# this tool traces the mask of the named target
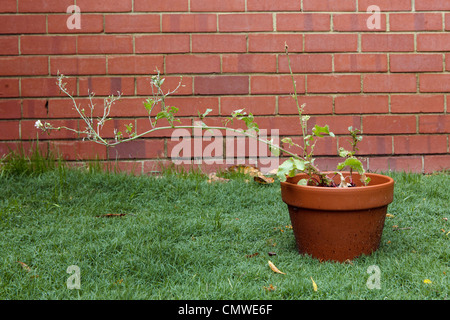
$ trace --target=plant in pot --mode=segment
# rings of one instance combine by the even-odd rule
[[[113,140],[102,137],[102,128],[110,118],[111,107],[120,99],[120,93],[116,96],[110,96],[104,100],[103,115],[95,116],[93,99],[94,93],[89,93],[90,102],[87,111],[78,104],[66,87],[63,74],[58,76],[57,84],[62,92],[72,99],[74,109],[87,126],[82,130],[65,127],[54,127],[51,123],[36,121],[35,127],[50,134],[52,130],[67,129],[83,136],[83,138],[110,147],[140,138],[154,131],[181,128],[192,128],[230,130],[267,144],[275,155],[284,154],[290,156],[278,167],[277,174],[281,184],[282,200],[287,204],[298,250],[302,254],[307,254],[322,260],[332,260],[341,262],[352,259],[363,254],[370,254],[379,247],[388,205],[393,201],[394,180],[390,177],[372,173],[366,173],[360,160],[355,155],[360,138],[358,129],[349,128],[352,150],[339,149],[339,155],[343,160],[334,171],[322,171],[315,165],[314,150],[317,140],[325,136],[334,136],[327,125],[323,127],[315,125],[308,135],[308,124],[309,116],[303,114],[304,106],[299,104],[296,86],[290,62],[288,48],[286,44],[286,53],[294,89],[293,97],[298,109],[303,145],[298,145],[289,138],[283,138],[281,146],[258,136],[259,128],[252,114],[248,114],[242,109],[234,111],[223,126],[208,126],[202,120],[213,110],[207,109],[193,125],[175,125],[180,120],[175,117],[178,109],[167,105],[166,98],[181,86],[181,80],[176,89],[166,93],[161,89],[165,79],[160,77],[159,71],[150,79],[153,95],[143,103],[148,115],[150,129],[138,133],[131,124],[125,126],[125,134],[115,129]],[[247,129],[237,129],[226,126],[236,120],[243,121]],[[159,125],[163,118],[169,124],[165,126]],[[291,148],[299,148],[299,153],[292,152]],[[342,171],[348,167],[350,171]]]
[[[363,138],[358,136],[359,130],[349,127],[352,150],[349,151],[339,147],[339,156],[343,158],[342,162],[337,165],[337,170],[330,172],[324,172],[318,169],[314,162],[313,152],[317,139],[325,135],[334,136],[328,126],[322,127],[315,125],[310,135],[307,131],[308,116],[303,114],[303,106],[299,105],[295,82],[292,76],[294,88],[293,97],[298,108],[302,131],[303,146],[294,144],[290,138],[281,140],[285,144],[299,148],[301,152],[297,154],[290,153],[291,157],[280,166],[277,174],[281,182],[281,188],[282,200],[287,204],[298,250],[301,254],[307,254],[322,260],[332,260],[340,262],[353,259],[363,254],[368,255],[377,250],[380,243],[388,205],[393,201],[394,185],[393,179],[387,176],[371,173],[366,173],[361,162],[355,155],[358,143]],[[286,46],[289,68],[292,75],[288,51]],[[349,167],[347,172],[341,171]]]

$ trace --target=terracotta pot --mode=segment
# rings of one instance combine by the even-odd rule
[[[298,250],[300,254],[307,254],[322,260],[332,260],[340,262],[353,259],[363,254],[369,255],[378,249],[381,238],[388,206],[393,200],[394,180],[387,176],[369,173],[365,174],[372,179],[368,186],[361,186],[358,176],[354,174],[354,181],[357,185],[356,187],[342,188],[335,188],[304,186],[296,185],[300,179],[308,178],[306,174],[300,174],[281,183],[282,200],[287,204]],[[335,177],[338,184],[339,177]],[[349,172],[343,175],[348,176]]]

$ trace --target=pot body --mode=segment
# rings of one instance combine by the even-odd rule
[[[371,180],[368,186],[360,186],[345,188],[334,188],[303,186],[297,185],[298,180],[309,177],[305,174],[300,174],[281,183],[282,200],[287,204],[298,250],[300,254],[307,254],[322,260],[332,260],[340,262],[353,259],[363,254],[368,255],[377,250],[379,246],[381,238],[388,206],[393,201],[394,185],[394,179],[383,175],[367,173]],[[359,176],[354,174],[355,183],[359,183]],[[343,175],[348,176],[348,172]]]

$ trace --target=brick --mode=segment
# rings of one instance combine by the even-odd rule
[[[446,33],[427,33],[425,34],[417,34],[417,51],[424,51],[422,52],[431,51],[450,51],[450,34]]]
[[[307,82],[307,93],[340,93],[361,92],[361,79],[360,75],[316,75],[308,75]]]
[[[156,14],[112,14],[108,15],[105,15],[105,33],[141,33],[160,32],[160,16]]]
[[[328,125],[331,132],[335,134],[343,134],[348,135],[348,127],[351,126],[354,128],[361,128],[361,120],[360,116],[341,115],[335,116],[317,116],[311,117],[308,121],[308,132],[311,132],[315,125],[323,126]]]
[[[154,0],[150,1],[146,0],[134,0],[134,11],[139,12],[139,11],[154,12],[187,12],[189,9],[189,0]]]
[[[20,123],[17,119],[16,121],[0,121],[0,140],[17,140],[21,137],[19,136],[20,130]]]
[[[372,14],[356,13],[351,14],[333,14],[333,30],[341,32],[346,31],[375,32],[386,31],[386,14],[380,14],[380,28],[370,29],[368,27],[367,22],[371,15]]]
[[[44,101],[45,105],[46,113],[48,118],[76,118],[80,117],[76,110],[75,110],[73,101],[70,99],[52,99],[40,100],[32,99],[30,104],[32,104],[33,108],[38,109],[35,111],[42,112],[42,104]],[[92,102],[94,105],[93,117],[99,117],[103,115],[103,107],[104,101],[100,98],[93,98]],[[86,110],[89,110],[88,105],[90,105],[90,102],[88,98],[76,98],[77,106]],[[25,112],[25,101],[23,108]],[[27,108],[31,110],[30,106]]]
[[[50,61],[51,75],[57,75],[58,73],[66,75],[83,75],[102,74],[106,74],[106,58],[97,56],[87,56],[65,57],[55,57],[51,56]]]
[[[361,50],[364,52],[401,52],[414,51],[414,34],[361,34]]]
[[[48,144],[46,143],[38,143],[31,141],[30,142],[26,141],[21,141],[19,142],[1,142],[0,145],[0,157],[1,157],[8,154],[12,151],[17,151],[24,155],[29,156],[31,156],[36,149],[40,149],[38,150],[42,153],[40,154],[46,155],[48,151]]]
[[[399,115],[372,115],[368,116],[363,116],[362,121],[363,134],[399,134],[416,133],[416,116],[412,115],[399,116]]]
[[[111,107],[109,116],[113,118],[140,117],[147,117],[148,113],[145,109],[143,103],[144,99],[140,98],[132,97],[128,97],[124,96]],[[75,117],[69,112],[70,106],[70,101],[63,101],[49,102],[49,116],[54,117]],[[93,117],[99,117],[103,116],[104,99],[100,98],[93,98],[93,103],[95,108],[93,112]],[[77,99],[79,104],[86,109],[86,107],[90,101],[88,98],[81,98]],[[61,113],[65,112],[66,116]]]
[[[292,81],[291,75],[253,75],[251,78],[251,94],[290,94],[294,92],[294,87]],[[305,76],[301,75],[295,75],[294,78],[296,82],[297,93],[305,93]]]
[[[373,172],[377,172],[378,171],[382,172],[393,171],[402,171],[416,173],[422,173],[422,156],[406,156],[400,157],[396,157],[374,157],[369,159],[369,164],[368,169]]]
[[[55,97],[66,96],[60,89],[56,84],[57,80],[53,77],[54,78],[21,78],[21,97]],[[72,78],[69,78],[64,80],[66,84],[67,91],[72,94],[76,94],[76,79]]]
[[[224,95],[245,94],[249,93],[249,76],[199,76],[195,77],[194,84],[194,94],[203,95]]]
[[[254,114],[255,115],[274,115],[276,110],[276,98],[273,96],[264,97],[260,96],[231,97],[227,96],[221,98],[221,114],[225,116],[230,116],[233,111],[240,109],[244,109],[245,112]]]
[[[239,13],[237,14],[219,14],[218,20],[219,32],[246,32],[269,31],[273,31],[273,15],[270,13],[255,13],[247,14]]]
[[[61,33],[75,34],[84,33],[101,33],[104,31],[103,20],[103,15],[99,14],[89,14],[81,15],[81,29],[69,29],[67,26],[67,20],[71,15],[60,15],[56,14],[54,15],[48,15],[48,33],[52,34],[56,33],[60,34]]]
[[[417,89],[416,78],[415,74],[367,74],[363,76],[363,92],[386,92],[390,93],[401,92],[416,92]]]
[[[0,22],[0,34],[29,34],[46,33],[46,15],[23,15],[17,14],[11,15],[5,14],[7,15],[2,15]]]
[[[35,120],[21,120],[21,140],[35,140],[39,135],[39,140],[51,140],[72,139],[76,139],[78,136],[78,134],[72,131],[64,129],[51,131],[49,134],[35,127]],[[53,120],[49,121],[54,127],[64,127],[71,128],[77,130],[78,128],[78,120],[71,120],[67,119],[61,120],[51,119]]]
[[[119,91],[123,96],[130,95],[134,95],[135,91],[135,85],[133,77],[106,77],[108,78],[100,77],[83,77],[79,79],[79,96],[87,96],[89,91],[94,93],[98,96],[106,96],[113,95],[117,96]]]
[[[277,11],[301,11],[301,1],[297,0],[286,0],[282,1],[274,0],[247,0],[247,11],[268,11],[272,12]]]
[[[291,54],[289,57],[293,73],[325,73],[332,72],[332,55],[328,54],[300,54],[302,55]],[[284,55],[278,57],[279,69],[279,73],[289,73],[289,66],[287,57]]]
[[[182,79],[178,76],[166,76],[162,89],[165,93],[174,91],[180,84],[180,86],[176,92],[172,93],[172,95],[192,95],[193,91],[193,78],[189,76],[183,76]],[[151,89],[150,81],[148,77],[136,77],[136,90],[137,95],[143,95],[147,96],[152,95],[152,87]]]
[[[13,79],[1,78],[0,81],[0,96],[1,98],[12,97],[18,97],[19,95],[19,79]]]
[[[433,113],[444,112],[445,103],[444,99],[444,95],[431,95],[423,94],[405,95],[391,95],[391,113]]]
[[[349,52],[358,50],[358,34],[305,34],[305,52]]]
[[[450,69],[450,54],[445,54],[445,71],[449,71]]]
[[[422,72],[443,71],[443,56],[440,54],[390,54],[390,72]]]
[[[360,11],[367,11],[367,10],[370,6],[375,5],[379,7],[381,12],[400,11],[411,11],[412,9],[410,0],[398,0],[394,1],[388,0],[359,0],[358,5],[359,12]]]
[[[277,60],[275,55],[261,54],[224,54],[222,57],[222,72],[227,73],[262,73],[266,72],[269,73],[273,73],[277,71]]]
[[[352,11],[356,11],[356,0],[303,0],[303,11],[324,11],[331,12]]]
[[[110,54],[129,53],[133,53],[133,37],[130,35],[79,35],[78,38],[78,54]]]
[[[448,170],[450,167],[450,155],[425,155],[424,158],[424,172],[427,173],[432,173],[434,172]]]
[[[450,10],[450,4],[448,1],[444,0],[415,0],[415,7],[416,11],[439,11]]]
[[[19,57],[0,57],[0,76],[9,76],[32,75],[48,75],[48,57],[27,57],[21,56]]]
[[[447,136],[443,135],[403,135],[399,136],[394,136],[394,154],[426,154],[447,153]]]
[[[302,95],[298,97],[299,106],[305,104],[304,113],[309,115],[320,114],[333,114],[333,98],[330,96],[318,96],[320,95],[308,96]],[[298,116],[298,112],[297,105],[294,100],[292,96],[280,96],[278,99],[278,114],[292,114]]]
[[[0,36],[0,55],[18,55],[19,53],[19,37],[17,36]]]
[[[439,13],[390,13],[389,19],[390,31],[438,31],[442,30],[442,15]]]
[[[50,150],[56,153],[66,161],[83,160],[102,160],[106,159],[106,145],[101,145],[92,141],[81,141],[77,140],[75,141],[55,141],[50,144]]]
[[[450,133],[450,115],[447,114],[443,115],[421,115],[419,118],[419,133]]]
[[[23,118],[28,119],[39,119],[46,118],[48,117],[48,113],[49,101],[48,99],[25,99],[22,103],[22,112]]]
[[[303,52],[303,34],[284,34],[279,33],[275,34],[248,34],[248,52],[276,52],[285,53],[285,44],[287,44],[289,48],[289,52]]]
[[[132,0],[98,0],[94,1],[90,0],[77,0],[77,6],[79,6],[82,12],[132,12]]]
[[[200,14],[191,13],[187,14],[162,14],[162,32],[184,32],[182,33],[191,32],[217,32],[217,18],[216,14]]]
[[[276,25],[277,31],[331,31],[331,14],[319,13],[278,13],[276,16]]]
[[[18,0],[18,11],[22,13],[40,13],[38,12],[47,13],[57,13],[66,12],[68,7],[74,4],[74,0]]]
[[[43,54],[47,55],[56,54],[76,54],[76,36],[34,36],[28,35],[26,36],[22,36],[20,40],[20,44],[21,54]]]
[[[203,114],[208,109],[213,109],[207,116],[217,116],[219,113],[219,97],[169,97],[165,99],[167,105],[172,106],[179,108],[179,109],[176,115],[180,117],[189,116],[198,116],[198,113]]]
[[[165,157],[164,144],[164,140],[157,140],[154,139],[150,140],[136,140],[121,144],[109,149],[109,159],[150,159],[161,158]]]
[[[392,154],[392,136],[363,136],[363,140],[358,143],[358,148],[357,155],[388,155]],[[352,148],[349,137],[347,136],[339,137],[339,147],[343,147],[347,150],[351,150]]]
[[[292,136],[301,134],[301,129],[298,117],[286,116],[278,116],[276,117],[270,116],[266,117],[259,117],[257,121],[260,129],[279,129],[279,136]]]
[[[446,13],[445,16],[445,31],[446,31],[450,30],[450,14],[448,13]]]
[[[246,36],[242,34],[235,34],[231,35],[225,34],[192,34],[192,52],[197,53],[217,53],[240,52],[247,52],[247,43]]]
[[[389,97],[386,95],[351,95],[349,96],[337,96],[335,99],[335,114],[365,114],[372,113],[370,114],[381,113],[389,113]]]
[[[334,71],[337,72],[388,72],[388,60],[386,54],[336,54],[334,57]]]
[[[163,70],[164,64],[164,59],[162,55],[153,55],[149,56],[145,55],[134,55],[130,56],[126,55],[121,55],[117,56],[108,56],[108,74],[125,74],[129,75],[148,74],[156,74],[158,70]]]
[[[171,55],[167,56],[165,61],[166,65],[166,74],[179,73],[185,74],[188,73],[220,73],[221,66],[220,55],[200,55]]]
[[[4,0],[3,2],[2,0],[2,5],[0,8],[0,13],[16,13],[17,11],[17,0]]]
[[[190,39],[189,35],[182,34],[184,35],[143,35],[135,36],[135,47],[136,53],[186,53],[190,51]]]
[[[419,74],[419,81],[420,87],[419,85],[420,92],[450,92],[450,74]]]
[[[20,100],[0,100],[0,110],[1,118],[2,120],[7,119],[20,119],[21,117],[21,104]]]
[[[206,12],[204,11],[213,12],[230,12],[245,11],[245,0],[230,0],[226,1],[218,0],[190,0],[190,8],[191,12]]]

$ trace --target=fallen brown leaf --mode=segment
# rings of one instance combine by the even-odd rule
[[[254,176],[254,181],[255,181],[261,184],[270,184],[275,182],[274,178],[264,176],[262,173],[260,173],[256,176]]]
[[[225,178],[218,177],[216,173],[212,173],[208,175],[209,178],[208,183],[217,182],[225,182],[229,181],[229,179],[225,179]]]
[[[271,284],[267,287],[264,286],[263,288],[268,291],[275,291],[276,289],[276,285],[275,287]]]
[[[287,273],[282,272],[269,260],[268,262],[269,266],[273,272],[281,274],[285,274],[284,275]]]
[[[26,264],[20,261],[16,261],[22,266],[22,268],[28,272],[32,271],[31,270],[31,268]]]

